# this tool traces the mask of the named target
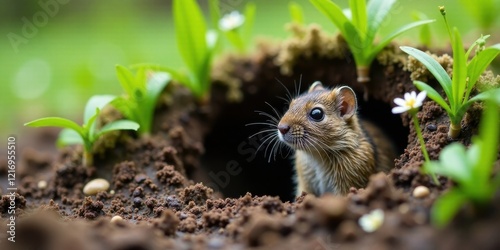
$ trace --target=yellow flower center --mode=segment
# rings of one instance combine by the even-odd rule
[[[415,102],[416,100],[412,98],[408,100],[407,101],[406,103],[408,107],[413,108],[415,104]]]

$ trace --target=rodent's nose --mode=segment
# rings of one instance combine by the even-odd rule
[[[290,130],[290,126],[285,124],[283,125],[284,124],[280,124],[279,126],[278,124],[278,129],[280,132],[280,133],[284,135],[285,134]]]

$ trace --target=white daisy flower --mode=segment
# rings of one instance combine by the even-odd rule
[[[382,209],[375,209],[369,213],[364,215],[359,219],[358,223],[364,231],[370,233],[375,231],[383,224],[384,218],[384,213]]]
[[[395,114],[403,113],[413,109],[416,109],[422,106],[423,102],[423,101],[426,97],[426,91],[422,91],[417,95],[415,91],[410,92],[412,93],[405,93],[404,98],[404,99],[400,98],[396,98],[394,99],[394,103],[398,105],[392,109],[392,113]]]
[[[233,30],[239,27],[244,23],[245,19],[245,17],[237,11],[232,11],[232,12],[223,16],[219,21],[219,26],[220,30],[224,31],[228,31]]]

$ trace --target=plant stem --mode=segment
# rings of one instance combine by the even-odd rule
[[[88,150],[84,150],[83,153],[82,162],[83,166],[87,167],[91,167],[93,164],[93,157],[92,152],[91,154]]]
[[[448,132],[448,136],[453,139],[455,139],[459,137],[461,131],[461,127],[459,123],[459,125],[457,125],[452,122],[450,122],[449,130]]]
[[[368,66],[357,66],[356,71],[357,69],[357,81],[360,82],[365,83],[370,81],[369,72],[370,74],[370,67]]]
[[[422,152],[426,163],[430,162],[430,159],[428,153],[426,149],[425,143],[419,124],[416,114],[414,114],[413,113],[412,118],[417,135],[418,138],[420,143]],[[431,172],[429,173],[433,180],[436,185],[439,185],[439,183],[435,174],[436,173]]]

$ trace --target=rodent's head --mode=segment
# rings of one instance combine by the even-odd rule
[[[323,152],[328,149],[331,150],[340,150],[351,146],[355,134],[352,128],[357,127],[357,119],[355,115],[357,108],[357,101],[354,93],[352,89],[346,86],[332,89],[325,89],[321,83],[317,81],[311,85],[307,93],[301,95],[291,101],[288,110],[281,119],[277,127],[278,138],[294,149],[307,151],[313,154]]]

